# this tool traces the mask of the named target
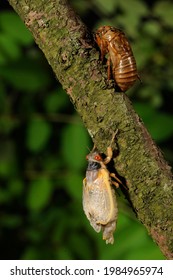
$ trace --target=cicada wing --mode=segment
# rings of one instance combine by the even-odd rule
[[[84,211],[91,225],[97,233],[102,229],[103,233],[103,239],[107,241],[105,242],[113,244],[114,240],[113,233],[116,227],[117,213],[118,211],[115,193],[111,185],[108,171],[105,169],[100,169],[95,180],[90,180],[90,178],[85,178],[83,182],[83,205]]]
[[[95,199],[97,202],[95,203],[97,210],[97,218],[99,222],[103,225],[108,223],[110,221],[115,219],[115,216],[117,216],[117,203],[114,190],[113,191],[110,180],[108,175],[107,177],[107,171],[103,169],[100,173],[96,182],[96,185],[99,185],[98,191],[95,191],[96,194]]]
[[[108,172],[104,169],[101,169],[98,173],[97,179],[92,182],[93,183],[87,184],[87,178],[84,185],[83,194],[83,205],[85,213],[87,212],[87,218],[90,214],[90,216],[94,217],[94,219],[98,224],[102,224],[104,225],[117,216],[117,204],[115,195],[114,191],[111,186]]]
[[[96,232],[100,232],[101,228],[101,225],[97,223],[97,220],[94,212],[92,207],[91,206],[91,199],[92,195],[91,194],[91,190],[92,186],[88,185],[87,182],[86,177],[83,181],[83,201],[82,199],[83,204],[83,208],[84,212],[88,219],[91,225],[94,229]]]

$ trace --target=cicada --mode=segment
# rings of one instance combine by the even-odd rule
[[[120,29],[109,26],[103,26],[98,29],[95,34],[95,39],[101,51],[101,60],[103,61],[105,56],[107,55],[108,77],[109,81],[112,75],[114,80],[120,91],[126,92],[134,83],[138,79],[140,79],[137,71],[136,62],[130,45],[124,33]]]
[[[87,155],[88,165],[86,173],[86,177],[83,181],[83,208],[86,215],[91,225],[97,233],[102,230],[103,234],[103,238],[106,242],[107,245],[109,243],[114,244],[114,239],[113,234],[116,228],[117,217],[118,213],[117,200],[116,201],[115,191],[112,186],[113,183],[117,188],[121,182],[113,172],[113,174],[109,172],[106,165],[109,163],[112,157],[112,148],[110,147],[107,148],[107,156],[104,160],[101,155],[95,147],[94,147],[92,151]],[[115,181],[111,181],[111,177],[113,177]]]

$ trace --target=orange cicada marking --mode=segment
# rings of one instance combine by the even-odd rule
[[[128,90],[135,82],[138,79],[140,79],[137,71],[136,62],[130,45],[124,33],[120,29],[109,26],[103,26],[98,29],[95,34],[95,39],[101,51],[101,60],[103,61],[105,56],[107,55],[107,72],[109,81],[112,75],[119,89],[124,92]]]

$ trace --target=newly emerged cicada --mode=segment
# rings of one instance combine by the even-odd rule
[[[95,39],[101,51],[101,60],[104,60],[105,55],[108,55],[107,59],[108,73],[108,78],[110,81],[112,75],[114,79],[116,84],[121,91],[125,92],[134,84],[137,79],[140,79],[137,71],[136,62],[130,45],[124,33],[120,29],[109,26],[103,26],[98,29],[95,34]]]
[[[116,176],[116,175],[109,172],[106,166],[110,161],[112,157],[112,151],[111,147],[107,147],[107,156],[104,160],[102,157],[95,147],[94,147],[87,157],[88,165],[86,173],[86,177],[83,181],[83,208],[86,215],[91,225],[97,233],[102,230],[103,234],[103,238],[106,242],[107,245],[109,243],[114,244],[114,239],[113,234],[116,228],[117,216],[118,213],[117,202],[114,189],[113,190],[112,184],[119,188],[119,184],[122,184],[120,180]],[[110,180],[112,176],[116,180],[114,181]]]

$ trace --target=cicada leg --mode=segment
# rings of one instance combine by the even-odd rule
[[[123,185],[121,181],[115,174],[116,173],[109,173],[111,174],[109,175],[117,181],[112,181],[111,179],[112,184],[117,188],[119,188],[120,183],[122,185]]]
[[[127,191],[128,189],[128,187],[124,185],[120,179],[114,174],[116,173],[110,173],[110,175],[109,173],[110,177],[114,178],[116,181],[116,182],[112,180],[111,181],[113,185],[117,188],[120,186],[118,185],[122,185]]]
[[[113,134],[110,145],[107,149],[107,156],[104,160],[104,164],[107,165],[111,160],[113,155],[112,146],[113,142],[118,131],[118,128]]]
[[[108,55],[107,62],[107,75],[109,81],[111,78],[111,60],[110,55]]]
[[[102,63],[103,62],[106,52],[106,50],[104,44],[102,40],[100,40],[100,44],[101,58]]]
[[[111,147],[108,147],[107,150],[107,156],[104,161],[105,166],[106,165],[111,161],[113,154],[113,152]]]

